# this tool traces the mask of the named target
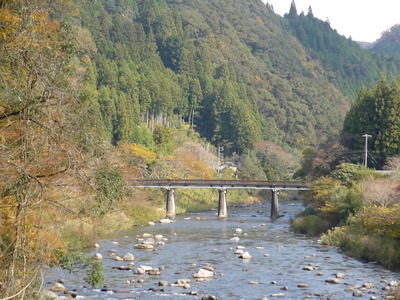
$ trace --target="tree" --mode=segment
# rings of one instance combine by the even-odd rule
[[[400,90],[399,79],[394,80],[390,87],[382,77],[375,87],[371,90],[362,89],[356,102],[352,105],[350,110],[345,119],[342,132],[344,138],[344,142],[351,148],[356,149],[363,149],[363,143],[361,136],[366,133],[372,135],[373,142],[369,150],[373,153],[376,163],[376,167],[382,167],[386,158],[400,153],[400,107]]]
[[[292,18],[295,17],[299,16],[298,15],[296,5],[294,0],[292,0],[288,16]]]
[[[79,97],[77,81],[72,60],[76,53],[70,28],[58,13],[62,11],[63,16],[68,15],[67,1],[24,0],[12,1],[2,1],[0,8],[1,25],[0,30],[0,141],[0,195],[3,203],[0,212],[2,223],[0,231],[0,275],[6,289],[1,291],[1,298],[15,295],[22,299],[30,298],[31,284],[38,279],[39,270],[42,265],[55,259],[55,250],[63,247],[60,239],[50,232],[45,232],[47,216],[45,212],[50,208],[67,209],[61,200],[67,188],[60,185],[61,178],[73,177],[79,165],[84,146],[84,134],[91,132],[86,126],[90,117],[87,113],[87,96]]]

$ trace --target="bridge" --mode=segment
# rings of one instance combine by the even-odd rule
[[[139,179],[134,184],[135,187],[146,188],[161,188],[166,189],[166,217],[173,217],[176,215],[175,198],[174,193],[176,188],[210,188],[219,190],[218,217],[224,218],[228,216],[227,211],[227,201],[226,194],[228,189],[252,189],[271,190],[272,194],[271,203],[271,218],[275,219],[279,217],[279,208],[278,195],[280,190],[295,190],[300,191],[305,190],[309,190],[312,182],[300,181],[282,181],[240,180],[208,180],[186,179]]]

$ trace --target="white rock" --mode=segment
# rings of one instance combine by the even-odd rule
[[[133,261],[135,258],[133,254],[131,253],[127,253],[123,256],[123,260],[126,261]]]
[[[336,278],[329,278],[324,281],[328,283],[339,284],[340,282],[340,280]]]
[[[51,286],[50,291],[58,293],[59,292],[65,292],[67,291],[66,287],[62,284],[58,282],[56,282]]]
[[[374,287],[375,286],[374,283],[368,282],[369,283],[364,283],[363,286],[364,287],[368,289],[370,289]]]
[[[96,244],[94,244],[95,249],[96,248],[100,248],[100,246],[97,242]]]
[[[246,259],[250,259],[253,257],[248,253],[250,252],[245,252],[239,256],[239,258]]]
[[[345,275],[342,273],[337,273],[335,274],[336,278],[341,278],[341,279],[345,278]]]
[[[244,253],[244,251],[240,249],[236,249],[234,252],[234,254],[240,255]]]
[[[283,293],[274,293],[276,294],[271,294],[271,297],[285,297],[285,294]]]
[[[134,271],[134,274],[140,274],[138,275],[142,274],[145,274],[146,273],[145,270],[140,267]]]
[[[154,245],[155,243],[155,239],[151,237],[149,238],[148,238],[140,243],[144,244],[149,245]]]
[[[114,257],[115,261],[123,261],[123,258],[119,256],[116,256]]]
[[[311,266],[306,266],[302,268],[304,269],[303,270],[309,271],[313,271],[315,269]]]
[[[398,287],[399,286],[399,282],[395,281],[391,281],[389,284],[389,286],[394,287]]]
[[[214,272],[201,268],[200,270],[199,268],[199,271],[193,274],[192,273],[193,278],[210,278],[214,277]]]
[[[95,253],[93,256],[94,259],[98,260],[102,260],[103,258],[102,254],[98,253]]]
[[[237,233],[241,233],[244,231],[240,228],[238,228],[234,231]]]
[[[144,265],[140,265],[140,268],[144,270],[146,272],[151,271],[149,270],[153,270],[153,267]]]
[[[144,238],[148,238],[153,237],[153,235],[149,233],[145,233],[142,235]]]
[[[120,244],[116,241],[112,242],[112,244],[116,245]]]
[[[157,243],[156,241],[156,245],[162,246],[166,244],[165,243],[164,241],[158,241]]]
[[[170,219],[162,219],[161,218],[160,223],[167,224],[173,223],[174,221]]]
[[[148,221],[148,225],[151,226],[155,226],[155,223],[150,221],[149,223]]]
[[[163,240],[163,235],[159,234],[154,237],[156,241],[157,240]]]
[[[238,237],[234,237],[229,240],[236,242],[237,242],[241,239]]]
[[[154,246],[149,244],[137,244],[133,247],[136,249],[144,249],[149,250],[154,249]]]

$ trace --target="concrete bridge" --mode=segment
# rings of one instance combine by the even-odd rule
[[[219,191],[218,216],[223,218],[228,216],[227,211],[227,201],[226,194],[228,189],[256,189],[271,190],[272,194],[271,203],[271,218],[274,219],[279,217],[279,208],[278,195],[280,190],[295,190],[299,191],[304,190],[308,190],[312,182],[298,181],[257,181],[235,180],[208,180],[186,179],[142,179],[135,182],[134,186],[144,188],[162,188],[166,189],[166,217],[174,217],[176,214],[174,193],[176,188],[209,188],[218,189]]]

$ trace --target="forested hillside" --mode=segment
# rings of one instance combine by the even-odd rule
[[[315,145],[320,136],[338,131],[349,101],[328,79],[320,63],[312,59],[302,45],[284,29],[284,21],[260,1],[254,0],[245,2],[229,1],[220,2],[212,1],[107,1],[90,1],[82,8],[82,25],[80,29],[80,43],[85,47],[88,63],[92,62],[93,84],[98,92],[98,97],[103,119],[105,135],[116,143],[120,141],[142,142],[140,133],[142,121],[151,129],[153,122],[178,122],[182,119],[191,124],[206,138],[216,144],[225,146],[227,153],[242,152],[252,148],[254,144],[262,140],[268,140],[278,144],[301,148],[307,145]]]
[[[147,0],[127,1],[88,1],[81,9],[81,23],[78,29],[80,43],[85,49],[94,87],[97,91],[104,127],[104,135],[115,143],[124,141],[144,143],[146,131],[141,124],[153,130],[155,124],[176,124],[183,120],[191,125],[205,137],[216,145],[224,145],[227,153],[242,152],[253,148],[254,144],[262,140],[301,149],[306,146],[314,146],[323,136],[338,132],[349,103],[355,98],[362,85],[371,86],[383,73],[390,78],[400,70],[398,62],[363,49],[356,43],[337,34],[328,23],[314,18],[311,11],[306,15],[297,13],[294,6],[284,20],[275,14],[272,8],[258,0],[242,2],[232,1],[211,1]]]
[[[385,31],[377,42],[372,46],[372,50],[379,53],[383,53],[389,55],[394,56],[398,58],[400,57],[400,24],[396,24],[389,29]]]
[[[400,73],[400,63],[399,56],[395,58],[376,53],[379,52],[390,54],[394,54],[388,51],[378,51],[378,44],[373,47],[376,52],[366,50],[362,48],[350,38],[346,38],[340,35],[330,27],[329,21],[321,21],[313,16],[312,8],[310,8],[306,16],[302,11],[302,13],[298,14],[296,7],[293,1],[289,12],[284,18],[289,22],[290,30],[306,48],[312,59],[320,62],[330,83],[334,84],[337,87],[346,95],[353,99],[357,96],[362,86],[370,87],[377,82],[382,75],[391,80]],[[380,40],[389,40],[384,36],[389,35],[393,36],[395,30],[392,29],[393,34],[386,33]]]

